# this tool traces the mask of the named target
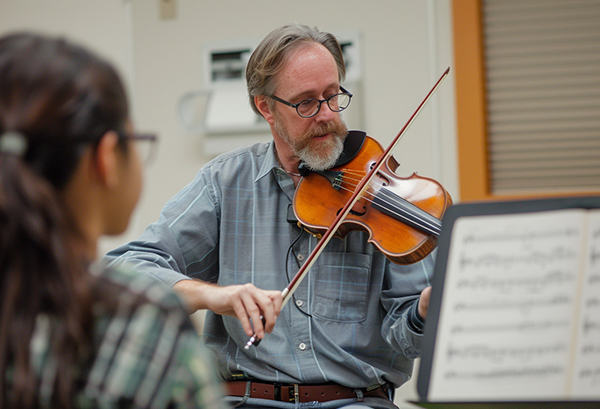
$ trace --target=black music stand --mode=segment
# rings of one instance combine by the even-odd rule
[[[451,246],[451,236],[455,224],[460,218],[478,216],[486,216],[541,212],[563,209],[593,209],[600,208],[600,196],[582,196],[559,198],[511,201],[456,204],[448,209],[442,220],[442,229],[438,244],[436,264],[432,287],[432,292],[425,329],[423,351],[420,364],[417,382],[417,389],[419,400],[410,402],[421,407],[435,409],[530,409],[535,408],[552,409],[579,408],[577,409],[600,408],[600,399],[587,400],[546,400],[498,399],[490,401],[482,400],[474,401],[468,396],[443,401],[437,400],[431,400],[431,381],[435,371],[433,363],[436,347],[446,351],[446,345],[440,345],[436,343],[442,310],[442,301]],[[600,385],[598,389],[600,396]]]

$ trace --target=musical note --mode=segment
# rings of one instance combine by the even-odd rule
[[[495,347],[485,344],[473,344],[456,347],[450,343],[446,352],[447,356],[448,362],[458,359],[464,360],[465,359],[478,360],[488,362],[503,363],[507,360],[518,360],[519,364],[530,361],[545,355],[553,355],[557,353],[564,353],[567,349],[567,344],[559,342],[549,345],[530,345],[519,347],[504,346],[500,347]]]
[[[587,316],[584,317],[584,318],[582,327],[584,335],[588,335],[589,332],[600,332],[600,321],[591,319]]]
[[[450,371],[445,374],[445,378],[462,379],[475,379],[492,380],[496,381],[502,378],[508,378],[512,379],[519,378],[540,378],[564,374],[564,369],[559,366],[543,366],[539,367],[528,367],[520,368],[483,371],[483,370],[462,372],[454,371]]]
[[[585,368],[580,371],[578,376],[580,380],[584,381],[591,384],[592,385],[598,387],[600,387],[600,368],[591,369],[589,368]]]
[[[541,239],[571,237],[580,235],[580,230],[568,226],[561,229],[546,229],[543,231],[524,231],[520,232],[516,231],[505,231],[501,233],[491,232],[482,232],[466,234],[463,238],[463,244],[482,243],[490,242],[494,243],[503,242],[514,242],[518,241],[525,244],[535,242]],[[600,237],[600,230],[598,233],[598,237]]]
[[[502,254],[494,252],[472,256],[468,253],[463,253],[460,262],[460,267],[464,272],[468,269],[496,269],[511,270],[517,268],[543,268],[554,265],[559,261],[576,259],[577,253],[564,246],[558,246],[547,251],[533,251],[523,254]]]
[[[568,271],[554,270],[546,273],[541,277],[534,277],[526,276],[515,278],[510,278],[486,276],[477,275],[471,278],[462,278],[456,282],[459,289],[467,287],[471,290],[481,290],[492,289],[504,293],[511,293],[515,291],[525,291],[538,293],[546,289],[551,286],[557,286],[559,287],[565,283],[570,282],[576,279],[575,275]]]
[[[527,300],[515,302],[509,301],[511,300],[501,299],[476,303],[462,302],[457,303],[454,308],[456,312],[467,311],[474,311],[481,312],[487,310],[492,310],[496,311],[514,309],[524,312],[528,312],[534,307],[558,306],[572,303],[572,298],[566,295],[557,295],[551,298],[535,300]]]
[[[600,354],[600,344],[592,345],[594,344],[587,344],[585,345],[584,345],[581,351],[583,355],[589,355]]]
[[[497,324],[475,325],[470,326],[456,325],[451,329],[451,333],[456,334],[466,334],[473,333],[480,334],[493,332],[502,334],[511,331],[516,331],[521,333],[536,332],[543,330],[562,328],[570,328],[571,322],[567,320],[562,321],[543,321],[539,322],[533,321],[523,321],[514,323],[502,324]]]

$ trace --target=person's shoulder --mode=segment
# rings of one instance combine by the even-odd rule
[[[234,165],[241,165],[253,163],[257,160],[263,159],[266,155],[271,142],[259,142],[249,146],[236,148],[230,151],[221,154],[214,158],[205,165],[205,168],[215,168]]]
[[[120,300],[120,302],[130,302],[136,304],[140,304],[149,303],[159,308],[172,310],[173,309],[186,310],[181,298],[176,294],[174,290],[162,282],[148,275],[139,273],[128,267],[126,263],[108,266],[106,262],[100,262],[91,269],[91,273],[98,278],[97,286],[106,287],[103,292],[110,291],[113,297]]]
[[[87,382],[79,398],[80,407],[155,407],[159,408],[174,407],[221,407],[220,385],[213,367],[215,358],[201,343],[197,332],[181,300],[172,289],[156,279],[136,272],[125,265],[107,267],[105,263],[99,263],[91,268],[96,296],[94,307],[95,320],[93,345],[96,352],[87,375]]]
[[[199,170],[193,180],[172,199],[162,210],[168,209],[172,206],[179,205],[182,200],[186,204],[195,199],[203,192],[208,192],[207,194],[214,199],[216,207],[219,207],[219,197],[221,193],[220,187],[241,183],[240,177],[244,178],[244,183],[250,183],[253,176],[258,174],[268,159],[269,151],[272,141],[268,142],[260,142],[249,146],[237,148],[227,152],[223,153],[212,159]]]

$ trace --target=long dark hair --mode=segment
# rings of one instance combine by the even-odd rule
[[[69,181],[86,147],[94,146],[108,130],[122,131],[129,116],[125,88],[111,65],[85,49],[62,39],[27,33],[18,33],[0,38],[0,139],[9,132],[26,140],[26,150],[20,154],[0,151],[0,407],[22,408],[35,407],[37,403],[39,381],[36,376],[30,356],[30,342],[40,313],[49,316],[51,348],[58,375],[54,383],[53,406],[70,408],[78,377],[77,364],[89,356],[93,327],[92,294],[82,249],[78,247],[79,241],[58,198],[58,193]]]

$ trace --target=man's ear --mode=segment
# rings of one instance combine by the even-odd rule
[[[272,125],[274,124],[274,120],[273,115],[269,106],[266,96],[262,95],[254,96],[254,102],[257,108],[262,115],[269,124]]]
[[[96,153],[93,162],[93,171],[97,179],[106,187],[111,188],[119,184],[119,159],[118,155],[119,145],[118,147],[119,137],[115,131],[107,131],[101,138],[97,146]]]

